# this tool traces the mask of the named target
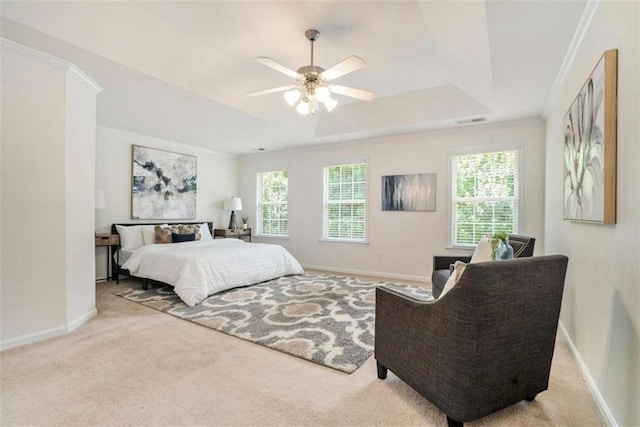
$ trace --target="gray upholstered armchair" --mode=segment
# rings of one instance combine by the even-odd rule
[[[433,256],[432,284],[432,290],[433,296],[437,299],[440,295],[450,275],[450,266],[457,261],[461,261],[467,263],[471,260],[471,257],[457,256]],[[516,258],[533,256],[535,241],[534,237],[511,234],[508,236],[509,242],[512,246],[514,250],[514,257]]]
[[[375,349],[379,379],[385,379],[388,369],[443,411],[450,425],[462,425],[523,400],[533,400],[537,394],[547,389],[556,335],[568,258],[561,255],[554,255],[472,264],[468,264],[457,284],[439,300],[420,300],[383,287],[378,288],[376,294]]]

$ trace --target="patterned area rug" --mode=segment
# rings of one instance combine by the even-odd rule
[[[384,285],[420,299],[429,299],[432,293],[422,288],[383,282],[370,282],[352,278],[328,275],[298,275],[285,277],[247,287],[232,289],[209,297],[195,307],[187,307],[172,290],[171,286],[151,287],[148,291],[133,288],[115,293],[121,297],[216,330],[351,374],[367,360],[374,350],[375,287]]]

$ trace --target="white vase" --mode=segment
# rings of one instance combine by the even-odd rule
[[[248,224],[243,224],[242,228],[246,230],[248,228]]]

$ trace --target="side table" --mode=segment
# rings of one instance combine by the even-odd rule
[[[239,239],[243,237],[248,237],[248,241],[251,242],[251,227],[246,229],[214,229],[214,238],[218,237],[225,238],[234,237]]]
[[[107,247],[107,280],[114,280],[114,272],[112,268],[110,268],[112,255],[113,257],[114,249],[116,252],[120,244],[119,235],[107,233],[101,234],[96,233],[95,238],[95,247]]]

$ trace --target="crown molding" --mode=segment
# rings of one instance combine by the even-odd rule
[[[552,105],[557,99],[562,85],[567,77],[568,71],[574,60],[576,55],[584,40],[586,33],[590,26],[594,16],[602,1],[603,0],[589,0],[586,5],[573,37],[555,80],[543,107],[542,116],[546,119],[550,113]]]
[[[77,79],[96,92],[100,92],[104,89],[89,76],[75,65],[69,62],[43,52],[7,39],[0,37],[0,48],[4,51],[12,52],[38,62],[67,72],[73,77]]]
[[[87,86],[92,89],[97,93],[101,92],[104,89],[87,74],[79,68],[74,65],[75,64],[70,64],[68,71],[72,77],[76,78]]]

